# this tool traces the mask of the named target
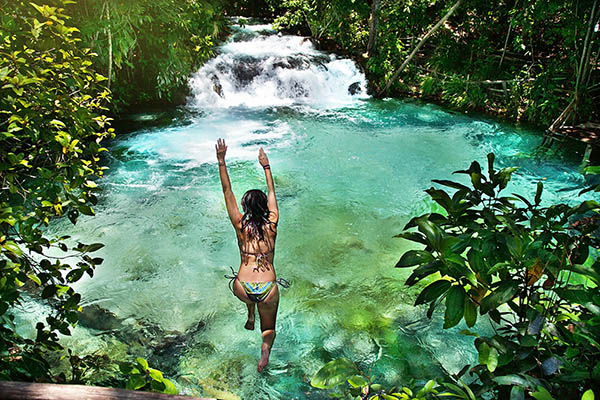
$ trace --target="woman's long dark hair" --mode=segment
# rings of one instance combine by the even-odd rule
[[[250,238],[256,240],[264,240],[266,226],[271,224],[268,218],[269,217],[268,202],[266,194],[262,191],[257,189],[246,191],[241,200],[242,208],[244,212],[242,220],[242,230],[247,229]]]

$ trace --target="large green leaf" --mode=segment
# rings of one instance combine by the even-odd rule
[[[498,358],[499,354],[496,348],[487,344],[488,343],[482,342],[478,350],[479,351],[479,355],[478,359],[480,364],[485,365],[490,372],[494,372],[498,365]]]
[[[588,303],[593,303],[594,301],[595,291],[591,289],[586,288],[582,286],[577,287],[575,286],[571,286],[566,288],[557,288],[553,290],[558,294],[559,297],[572,303],[580,304],[584,305]]]
[[[464,174],[471,175],[475,173],[481,174],[481,167],[480,165],[477,161],[473,161],[470,166],[468,170],[461,170],[455,171],[452,173],[457,174]]]
[[[348,383],[354,388],[363,387],[369,384],[368,383],[368,382],[363,376],[359,375],[354,375],[348,379]]]
[[[424,235],[419,232],[413,232],[407,231],[394,236],[395,237],[406,239],[415,242],[427,245],[426,239]]]
[[[492,310],[514,298],[518,292],[519,288],[518,282],[510,280],[510,281],[503,282],[494,290],[485,297],[482,301],[480,305],[480,313],[483,315]]]
[[[515,167],[509,167],[501,170],[497,173],[497,177],[499,185],[499,189],[502,190],[506,187],[511,178],[513,172],[517,170],[519,168]]]
[[[313,387],[321,389],[330,389],[346,382],[350,378],[358,373],[358,369],[353,362],[346,358],[340,358],[329,362],[322,367],[312,378],[310,383]]]
[[[587,201],[582,202],[579,206],[575,208],[575,213],[582,214],[588,211],[593,210],[598,210],[600,209],[600,205],[595,201],[591,200],[587,200]]]
[[[534,201],[536,206],[538,206],[540,203],[543,190],[543,184],[542,182],[538,182]]]
[[[133,375],[131,376],[130,376],[126,384],[126,389],[132,390],[136,390],[141,388],[145,386],[146,385],[146,381],[143,375]]]
[[[595,284],[600,286],[600,273],[595,269],[576,264],[572,265],[568,263],[565,267],[565,268],[574,272],[576,272],[585,276],[591,279]]]
[[[141,367],[143,371],[147,371],[149,366],[148,367],[148,362],[143,358],[140,357],[136,358],[137,365]]]
[[[444,279],[440,279],[426,286],[418,296],[415,302],[415,306],[418,305],[430,302],[438,298],[448,291],[451,285],[450,281]]]
[[[178,393],[178,391],[174,384],[169,380],[167,379],[163,379],[162,381],[165,386],[165,390],[164,388],[163,392],[164,393],[172,395],[177,395]]]
[[[449,195],[445,191],[437,189],[431,188],[426,190],[426,191],[432,199],[443,207],[447,212],[452,213],[453,203]]]
[[[431,262],[435,259],[429,252],[421,250],[409,250],[403,254],[398,262],[395,267],[398,268],[404,268]]]
[[[405,283],[406,285],[411,286],[426,277],[439,271],[443,264],[439,261],[434,261],[434,262],[422,265],[414,269],[411,274],[407,279]]]
[[[427,240],[428,244],[432,248],[437,251],[441,251],[441,243],[443,236],[443,232],[435,224],[428,220],[424,218],[418,218],[416,221],[419,231],[424,234]]]
[[[537,400],[556,400],[551,395],[545,388],[541,386],[537,386],[537,391],[531,393],[531,396],[535,398]]]
[[[592,389],[589,389],[582,395],[581,400],[594,400],[595,398],[595,397],[594,393]]]
[[[464,315],[465,321],[468,327],[470,328],[474,326],[477,320],[477,306],[474,302],[469,299],[466,299],[464,305]]]
[[[527,387],[532,387],[530,382],[522,376],[514,374],[505,375],[492,378],[492,380],[500,385],[520,386]]]
[[[470,191],[470,189],[466,186],[462,184],[453,181],[447,180],[438,180],[434,179],[433,182],[442,185],[456,189]]]
[[[450,328],[458,324],[463,317],[464,313],[466,293],[463,287],[458,285],[455,285],[450,288],[446,297],[446,309],[445,314],[444,329]]]
[[[510,396],[510,400],[524,400],[525,396],[524,388],[519,386],[513,386],[511,389]]]

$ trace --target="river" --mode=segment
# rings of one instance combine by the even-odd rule
[[[309,386],[310,377],[325,363],[337,357],[348,357],[381,382],[406,383],[410,377],[427,379],[440,375],[440,365],[452,373],[475,359],[472,338],[458,334],[464,325],[443,332],[439,314],[431,321],[424,318],[424,309],[412,307],[416,292],[403,285],[408,271],[393,269],[402,252],[414,245],[394,237],[411,217],[438,209],[424,192],[434,179],[458,179],[451,174],[477,160],[486,166],[486,153],[495,152],[499,166],[519,166],[507,191],[531,196],[539,179],[545,181],[545,202],[571,201],[584,184],[574,157],[536,156],[541,134],[494,120],[451,112],[435,105],[399,100],[372,100],[366,93],[366,79],[352,61],[319,52],[304,38],[274,34],[268,26],[250,25],[238,29],[216,56],[189,79],[192,93],[184,110],[164,126],[147,124],[156,114],[134,114],[140,128],[115,140],[111,145],[110,170],[100,184],[104,190],[94,218],[83,217],[75,227],[62,220],[50,229],[89,243],[99,241],[106,245],[98,254],[106,259],[93,276],[75,284],[87,308],[97,312],[64,342],[84,353],[107,353],[119,360],[129,355],[146,357],[186,394],[245,399],[321,399],[325,394]],[[291,288],[282,290],[275,343],[269,366],[263,374],[256,373],[261,334],[243,330],[246,307],[230,293],[224,276],[240,264],[235,235],[228,219],[219,182],[214,145],[219,136],[227,140],[231,181],[238,201],[248,188],[267,188],[256,155],[262,145],[269,156],[280,206],[280,220],[275,266],[279,276],[291,281]],[[21,320],[23,331],[34,327],[35,306],[30,304],[31,320]]]

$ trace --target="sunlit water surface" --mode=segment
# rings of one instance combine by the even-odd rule
[[[450,172],[467,167],[475,159],[486,165],[486,153],[495,152],[500,166],[520,166],[506,192],[532,193],[537,181],[545,180],[545,202],[571,201],[583,184],[574,160],[534,157],[541,135],[497,122],[451,113],[436,106],[391,100],[370,100],[365,93],[365,79],[352,62],[317,52],[304,38],[256,34],[261,28],[249,27],[220,49],[222,53],[191,78],[192,95],[184,115],[166,126],[144,129],[119,137],[112,145],[109,174],[100,182],[104,190],[94,218],[82,218],[76,226],[61,220],[52,229],[88,243],[99,241],[107,246],[98,253],[105,259],[92,279],[84,279],[76,285],[86,305],[94,304],[115,314],[117,322],[80,325],[66,342],[84,352],[104,351],[118,358],[130,355],[149,357],[152,365],[164,371],[184,393],[222,398],[323,398],[323,394],[309,387],[310,377],[326,362],[344,355],[383,382],[407,382],[409,378],[428,379],[440,374],[440,366],[453,373],[474,360],[472,338],[458,333],[464,326],[443,332],[439,314],[431,321],[424,318],[425,309],[411,307],[416,291],[403,285],[409,272],[393,268],[403,251],[413,245],[394,237],[411,217],[437,209],[424,192],[434,179],[458,179]],[[256,160],[258,148],[262,146],[270,158],[281,213],[275,262],[277,273],[291,282],[291,288],[282,290],[275,343],[269,366],[262,375],[256,372],[261,340],[259,331],[244,331],[245,306],[230,293],[224,274],[240,263],[234,231],[227,218],[213,146],[219,136],[227,140],[229,171],[237,200],[250,188],[265,188],[264,174]],[[360,92],[350,96],[347,88],[357,81]],[[138,120],[152,119],[153,115],[139,115]]]

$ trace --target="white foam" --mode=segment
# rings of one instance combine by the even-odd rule
[[[261,108],[277,106],[309,105],[316,108],[334,108],[348,106],[368,97],[366,78],[353,61],[329,56],[315,49],[312,43],[307,38],[281,35],[257,36],[247,41],[231,41],[220,48],[220,54],[208,62],[190,78],[189,84],[192,90],[192,96],[188,103],[192,107],[203,109],[218,109],[236,107]],[[349,87],[354,84],[360,88],[355,95],[350,94]]]
[[[286,122],[278,121],[270,123],[245,117],[228,118],[215,115],[195,124],[168,130],[159,130],[136,136],[127,139],[125,145],[133,152],[152,154],[163,160],[182,161],[185,168],[195,167],[205,163],[215,163],[215,144],[218,138],[224,138],[228,146],[227,158],[233,160],[251,160],[256,158],[259,147],[267,149],[286,147],[293,138],[292,131]]]

